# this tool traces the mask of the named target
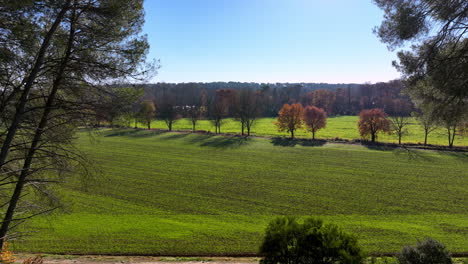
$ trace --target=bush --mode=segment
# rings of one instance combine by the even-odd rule
[[[322,220],[311,218],[306,219],[302,224],[298,223],[294,217],[280,217],[275,219],[268,225],[263,243],[260,249],[260,253],[265,257],[259,262],[263,264],[303,264],[307,263],[314,264],[332,264],[347,263],[345,264],[363,263],[364,255],[357,243],[357,239],[353,236],[344,232],[333,224],[328,224],[324,225]]]
[[[451,256],[443,244],[433,239],[429,238],[422,242],[419,241],[415,247],[411,246],[405,246],[402,251],[397,257],[399,263],[402,264],[452,264]]]

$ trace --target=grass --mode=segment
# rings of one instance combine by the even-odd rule
[[[327,118],[327,128],[318,131],[316,138],[330,139],[339,138],[351,140],[361,138],[357,128],[358,116],[342,116]],[[274,123],[277,119],[273,118],[262,118],[257,120],[253,128],[252,134],[260,136],[290,136],[284,132],[278,132]],[[411,118],[410,123],[407,128],[407,134],[403,136],[402,141],[405,143],[424,143],[424,131],[418,123],[416,119]],[[440,128],[430,133],[428,139],[428,144],[447,145],[448,140],[445,129]],[[225,119],[220,129],[224,133],[240,133],[241,129],[240,123],[233,119]],[[189,119],[181,119],[176,122],[173,127],[174,130],[192,130],[192,125]],[[215,132],[214,127],[209,120],[200,120],[197,126],[197,130],[201,130]],[[399,138],[394,134],[381,134],[378,141],[397,143]],[[455,145],[460,146],[468,146],[468,137],[457,136],[455,140]],[[152,122],[151,128],[168,129],[163,120],[157,120]],[[301,130],[296,133],[296,137],[305,138],[311,138],[311,133],[304,130]],[[139,127],[146,128],[142,123]]]
[[[284,147],[264,138],[225,137],[196,134],[165,133],[154,131],[130,130],[102,130],[92,141],[83,132],[77,140],[79,147],[93,159],[102,172],[84,186],[79,178],[71,178],[58,192],[66,206],[63,211],[47,217],[37,217],[22,228],[35,231],[13,245],[16,251],[69,254],[196,255],[240,254],[257,252],[267,223],[277,215],[316,216],[335,223],[358,236],[360,243],[368,253],[397,252],[405,245],[430,236],[445,243],[452,252],[466,252],[468,247],[468,153],[460,153],[397,149],[385,151],[355,145],[327,144],[320,146],[302,146]]]

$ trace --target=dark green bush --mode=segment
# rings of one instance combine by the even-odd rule
[[[402,251],[397,257],[399,263],[402,264],[452,264],[451,256],[443,244],[433,239],[429,238],[424,241],[419,241],[416,246],[405,246]]]
[[[260,262],[263,264],[338,264],[344,263],[348,264],[363,263],[364,255],[357,243],[357,239],[352,235],[346,233],[333,224],[328,224],[324,225],[322,220],[311,218],[306,219],[302,224],[297,222],[295,218],[291,217],[279,217],[270,222],[267,228],[263,243],[260,248],[260,252],[264,257]]]

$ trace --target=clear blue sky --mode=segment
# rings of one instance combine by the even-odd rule
[[[380,24],[383,12],[368,0],[145,0],[146,21],[143,32],[147,34],[151,46],[149,58],[160,59],[161,69],[152,82],[200,82],[223,81],[258,82],[305,82],[356,83],[388,81],[399,77],[399,73],[390,65],[397,56],[388,50],[371,31],[374,27]]]

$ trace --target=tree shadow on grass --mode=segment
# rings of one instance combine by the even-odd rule
[[[328,142],[325,140],[318,140],[298,139],[294,139],[282,137],[276,137],[271,139],[271,143],[275,146],[292,147],[296,145],[298,145],[312,147],[322,146],[326,144]]]
[[[176,133],[165,137],[165,139],[174,140],[181,139],[186,137],[191,134],[187,133]],[[168,133],[170,133],[169,131]]]
[[[367,140],[357,140],[359,141],[354,141],[359,143],[368,149],[372,150],[383,151],[393,151],[401,146],[391,143],[372,142]]]
[[[468,152],[456,151],[440,151],[438,152],[441,156],[442,155],[453,157],[461,160],[464,161],[468,162]]]
[[[405,155],[408,157],[408,160],[415,161],[433,162],[434,161],[434,157],[430,155],[430,152],[422,150],[419,150],[405,147],[401,147],[399,148],[395,148],[393,152],[396,156]]]
[[[103,132],[105,137],[122,137],[120,136],[129,137],[141,138],[146,137],[151,137],[160,135],[164,133],[163,131],[151,130],[131,129],[112,129],[114,130]]]
[[[223,149],[232,148],[238,148],[246,145],[250,143],[251,139],[247,137],[237,136],[232,137],[222,136],[218,136],[216,137],[211,137],[206,139],[201,142],[200,146],[203,147],[210,147]]]

